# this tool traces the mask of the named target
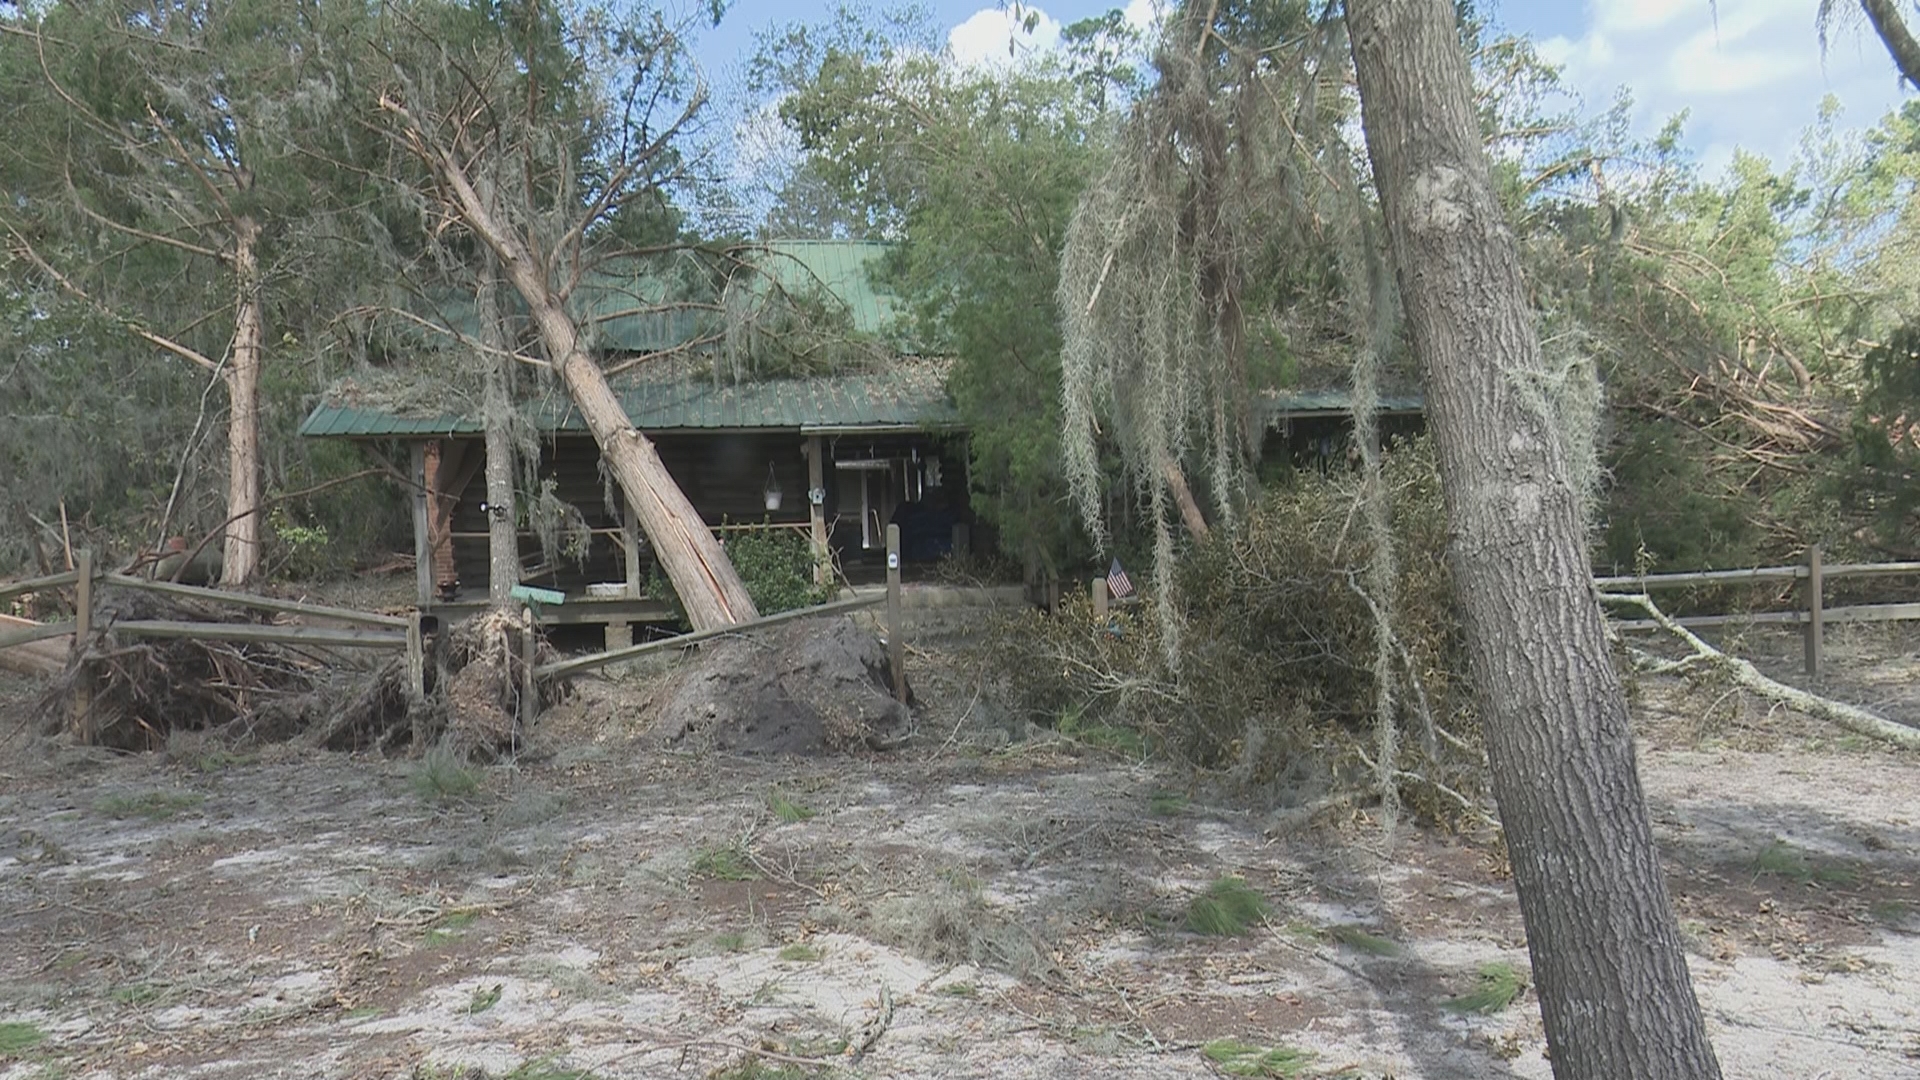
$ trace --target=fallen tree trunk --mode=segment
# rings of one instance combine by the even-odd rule
[[[651,441],[633,426],[596,362],[581,344],[578,328],[547,279],[543,261],[536,257],[522,236],[504,225],[491,200],[482,195],[459,158],[428,135],[405,106],[389,98],[381,106],[405,124],[415,149],[444,185],[446,204],[495,254],[506,277],[526,303],[548,358],[587,425],[676,592],[695,631],[752,621],[759,615],[745,587],[719,543],[665,467]]]
[[[1741,687],[1807,715],[1827,720],[1852,732],[1891,743],[1906,749],[1920,749],[1920,729],[1894,722],[1862,708],[1817,695],[1766,677],[1750,662],[1719,651],[1665,613],[1645,594],[1601,594],[1602,602],[1627,604],[1642,609],[1653,621],[1685,642],[1693,653],[1679,661],[1653,662],[1650,670],[1666,673],[1696,670],[1704,666],[1723,673]]]

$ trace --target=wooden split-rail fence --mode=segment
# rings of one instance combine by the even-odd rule
[[[112,624],[113,633],[123,638],[188,638],[196,640],[403,651],[407,658],[408,688],[417,700],[424,697],[424,643],[420,613],[392,615],[202,587],[102,571],[95,567],[90,551],[79,551],[72,571],[0,585],[0,602],[25,593],[72,588],[73,619],[0,629],[0,649],[70,636],[75,648],[83,647],[93,630],[98,613],[95,595],[103,588],[122,588],[235,607],[291,615],[338,625],[278,624],[149,619],[119,619]]]
[[[1825,628],[1828,624],[1920,620],[1920,603],[1908,602],[1869,603],[1827,608],[1824,595],[1829,581],[1851,578],[1877,579],[1920,576],[1920,562],[1824,564],[1820,547],[1810,548],[1805,564],[1728,570],[1597,577],[1594,582],[1601,591],[1612,593],[1650,593],[1664,590],[1774,583],[1800,583],[1801,605],[1794,609],[1687,615],[1673,619],[1682,626],[1703,628],[1736,624],[1798,624],[1803,630],[1805,670],[1809,676],[1819,676],[1823,662]],[[1624,630],[1654,629],[1659,625],[1651,620],[1619,620],[1614,624]]]
[[[67,572],[0,585],[0,603],[26,593],[72,588],[74,618],[57,622],[0,625],[0,650],[68,637],[76,649],[84,647],[94,628],[97,589],[125,588],[348,625],[296,625],[176,620],[116,620],[111,631],[124,638],[184,638],[241,643],[271,643],[313,647],[405,650],[409,693],[413,702],[424,701],[425,652],[422,615],[417,610],[399,616],[201,587],[98,571],[88,551],[76,555],[76,568]],[[534,619],[529,611],[521,641],[523,681],[520,697],[521,721],[530,723],[538,706],[537,680],[556,678],[723,636],[818,615],[832,614],[886,604],[885,629],[895,697],[906,701],[904,622],[902,610],[900,537],[898,525],[887,526],[888,566],[886,592],[838,600],[817,606],[779,613],[750,622],[687,634],[536,666]]]

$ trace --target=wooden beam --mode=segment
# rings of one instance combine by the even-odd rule
[[[19,628],[0,630],[0,650],[75,633],[76,627],[74,621],[64,621],[59,623],[33,624]]]
[[[108,574],[101,577],[102,582],[110,585],[260,610],[297,614],[374,626],[404,629],[408,624],[407,618],[243,593],[158,581],[118,574]]]
[[[1817,677],[1820,673],[1823,649],[1823,573],[1821,548],[1816,544],[1809,547],[1806,584],[1807,618],[1804,630],[1805,671],[1808,676]]]
[[[1803,566],[1790,567],[1769,567],[1716,571],[1690,572],[1639,576],[1629,575],[1594,578],[1595,586],[1604,591],[1642,591],[1651,589],[1766,581],[1790,581],[1806,576],[1807,568]]]
[[[643,586],[639,560],[640,531],[636,516],[625,505],[624,495],[621,495],[620,513],[621,517],[620,540],[625,566],[626,597],[631,600],[641,599]]]
[[[61,573],[0,585],[0,600],[4,600],[21,594],[51,589],[73,584],[78,580],[78,571],[70,570]]]
[[[420,440],[409,443],[410,460],[409,473],[411,489],[409,502],[412,514],[416,563],[416,601],[422,605],[430,603],[434,596],[432,557],[432,545],[430,533],[429,478],[425,468],[426,444]]]
[[[606,651],[542,666],[535,671],[539,678],[561,677],[667,649],[684,648],[719,637],[747,632],[803,618],[840,613],[872,606],[885,601],[885,595],[877,593],[829,602],[822,605],[783,612],[761,618],[750,623],[709,629],[644,643],[624,649]]]
[[[826,586],[832,583],[832,561],[828,546],[828,536],[824,505],[825,493],[824,441],[819,435],[812,435],[807,438],[805,451],[808,461],[808,478],[809,530],[810,548],[814,562],[814,579],[817,586]]]
[[[405,649],[408,636],[403,632],[261,624],[219,623],[167,620],[129,620],[113,624],[113,632],[123,636],[322,646]]]
[[[897,523],[889,523],[886,528],[887,570],[886,610],[889,658],[895,698],[904,703],[907,699],[907,686],[904,669],[905,652],[901,594],[901,573],[902,565],[900,529]]]

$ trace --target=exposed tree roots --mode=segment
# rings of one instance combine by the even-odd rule
[[[204,641],[187,638],[124,638],[113,631],[117,623],[138,619],[201,622],[261,621],[242,614],[151,594],[114,591],[100,603],[93,631],[42,699],[44,733],[123,750],[159,749],[175,731],[200,731],[234,742],[300,741],[325,749],[390,753],[422,748],[446,739],[468,755],[488,756],[513,750],[525,736],[520,725],[525,621],[504,612],[482,614],[437,634],[426,666],[424,699],[413,701],[403,656],[356,668],[325,650],[283,645]],[[553,653],[542,643],[534,662],[549,660]],[[558,687],[541,689],[547,705]]]

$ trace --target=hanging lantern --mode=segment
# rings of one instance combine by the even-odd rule
[[[764,493],[764,504],[767,511],[780,511],[783,501],[783,493],[778,483],[773,463],[769,461],[768,477]]]

